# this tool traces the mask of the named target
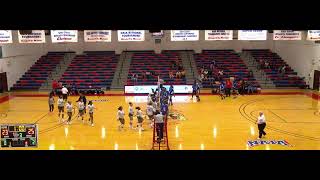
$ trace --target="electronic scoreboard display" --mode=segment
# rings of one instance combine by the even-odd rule
[[[38,129],[36,124],[5,124],[7,125],[1,124],[1,147],[37,147],[38,143]]]

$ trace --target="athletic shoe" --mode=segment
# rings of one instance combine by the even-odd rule
[[[91,126],[93,127],[94,125],[92,122]]]

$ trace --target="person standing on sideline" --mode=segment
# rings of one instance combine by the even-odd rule
[[[155,113],[155,121],[157,132],[157,136],[158,136],[157,140],[158,142],[162,140],[163,138],[164,122],[164,118],[162,114],[157,110]]]
[[[53,112],[54,108],[54,101],[55,103],[54,98],[52,93],[50,93],[48,101],[49,105],[49,112]]]
[[[173,105],[172,100],[172,96],[175,96],[174,92],[174,88],[173,85],[170,85],[169,92],[169,105],[173,106],[171,105]]]
[[[257,121],[259,132],[259,138],[258,138],[259,140],[262,136],[263,134],[265,137],[266,133],[264,131],[264,130],[266,126],[266,120],[264,115],[263,112],[259,112],[259,116]]]
[[[194,95],[196,95],[197,91],[197,87],[196,80],[195,80],[192,86],[192,96],[191,100],[192,100]]]
[[[125,119],[124,118],[125,114],[123,110],[123,107],[121,106],[119,107],[118,108],[117,119],[120,123],[118,127],[118,129],[120,132],[123,128],[125,124]]]
[[[226,87],[225,85],[226,91],[226,97],[230,97],[231,95],[231,93],[232,83],[230,79],[227,79],[226,82]]]
[[[200,84],[198,83],[196,83],[196,96],[198,103],[200,100]]]
[[[68,92],[69,92],[67,88],[64,86],[63,86],[61,90],[63,98],[63,100],[67,101],[68,96]]]

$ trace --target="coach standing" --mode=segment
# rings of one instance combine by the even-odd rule
[[[264,115],[263,112],[259,112],[259,116],[257,121],[259,132],[259,140],[262,136],[263,134],[265,137],[266,133],[264,131],[264,130],[266,126],[266,120]]]
[[[67,101],[68,94],[68,90],[64,85],[61,90],[63,98],[63,100]]]

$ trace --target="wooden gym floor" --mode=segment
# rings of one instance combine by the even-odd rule
[[[317,92],[305,90],[272,90],[265,91],[260,95],[249,95],[221,100],[219,96],[206,94],[201,96],[201,102],[195,102],[188,96],[175,96],[174,104],[170,111],[180,116],[179,120],[169,119],[168,128],[169,145],[171,150],[273,150],[277,149],[294,150],[315,150],[320,149],[320,116],[317,112],[319,107],[318,102],[319,97]],[[55,111],[49,114],[47,93],[35,92],[21,92],[0,95],[0,123],[37,123],[39,127],[39,148],[10,148],[8,149],[71,150],[144,150],[152,149],[152,130],[148,125],[148,119],[144,121],[144,131],[129,130],[127,113],[129,100],[136,106],[140,106],[145,113],[146,102],[146,96],[124,96],[119,92],[107,92],[106,96],[87,96],[87,100],[98,100],[93,104],[98,108],[94,114],[95,127],[91,127],[74,118],[71,125],[65,125],[58,122],[57,108],[55,103]],[[289,146],[267,144],[249,147],[247,142],[251,140],[257,140],[258,132],[255,122],[259,111],[264,111],[267,120],[266,137],[261,140],[284,140],[290,144]],[[125,131],[118,131],[116,118],[117,108],[120,104],[124,107],[126,118]],[[75,104],[77,97],[73,96],[68,98]],[[134,118],[134,125],[138,122]],[[85,116],[86,121],[89,116]]]

